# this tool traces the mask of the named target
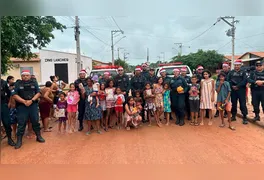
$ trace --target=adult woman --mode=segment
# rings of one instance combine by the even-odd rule
[[[50,115],[52,118],[56,118],[54,116],[54,110],[56,107],[57,101],[58,103],[59,96],[60,90],[59,92],[59,87],[57,83],[58,80],[57,76],[50,76],[50,79],[52,83],[52,86],[50,88],[52,92],[54,97],[53,100],[53,108],[51,108]]]
[[[163,85],[162,87],[163,82],[163,78],[161,77],[159,77],[156,84],[153,85],[153,88],[155,96],[155,100],[156,112],[155,111],[156,115],[157,124],[160,128],[161,126],[161,122],[160,117],[163,113],[164,109],[163,100]]]
[[[100,127],[100,120],[102,117],[102,110],[100,106],[98,107],[96,107],[97,103],[95,98],[92,99],[93,103],[88,102],[88,96],[96,96],[96,92],[93,92],[93,87],[92,89],[93,84],[91,78],[87,78],[87,85],[85,88],[82,86],[78,87],[82,90],[81,91],[82,96],[85,100],[85,105],[84,120],[87,120],[88,126],[88,131],[86,134],[86,135],[90,135],[91,133],[91,128],[92,122],[95,122],[98,135],[99,134],[101,134]]]
[[[39,104],[40,114],[42,122],[44,128],[44,132],[50,132],[51,130],[49,128],[49,122],[50,112],[52,107],[53,101],[54,96],[51,89],[52,83],[49,81],[47,81],[44,88],[42,90],[41,88],[42,97],[41,95]]]

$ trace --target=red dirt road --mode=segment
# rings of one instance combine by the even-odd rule
[[[131,129],[130,131],[122,130],[111,130],[100,135],[94,132],[89,136],[85,136],[85,131],[73,134],[57,135],[57,127],[50,133],[43,133],[43,137],[46,139],[46,143],[42,144],[38,143],[33,139],[24,138],[22,149],[16,150],[11,147],[7,146],[6,139],[1,143],[1,163],[4,164],[188,164],[249,164],[264,163],[264,133],[263,129],[253,124],[241,125],[241,119],[234,123],[237,129],[236,131],[232,131],[226,127],[222,129],[218,127],[220,120],[216,118],[212,127],[207,125],[195,127],[188,125],[180,127],[173,124],[168,127],[159,128],[155,126],[149,127],[146,125],[137,129]]]

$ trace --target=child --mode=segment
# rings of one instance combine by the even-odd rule
[[[171,106],[170,95],[169,83],[165,82],[167,83],[164,83],[163,99],[164,108],[164,112],[166,116],[166,124],[168,127],[169,123],[171,110]]]
[[[106,95],[106,105],[107,111],[106,122],[105,126],[106,124],[106,132],[108,129],[108,124],[110,121],[110,125],[112,128],[114,124],[109,120],[111,120],[110,116],[111,116],[113,109],[115,105],[114,95],[115,89],[114,85],[114,81],[112,80],[113,79],[109,80],[107,84],[107,88],[105,89]]]
[[[190,125],[194,125],[197,126],[199,125],[198,121],[199,105],[199,100],[200,100],[199,96],[200,90],[200,86],[201,85],[197,84],[197,77],[195,74],[191,79],[192,84],[188,85],[190,86],[189,95],[189,101],[191,116],[191,121]]]
[[[129,96],[127,99],[127,104],[125,106],[125,126],[127,130],[130,130],[130,126],[133,125],[137,128],[137,127],[140,123],[140,122],[142,119],[140,115],[138,114],[138,110],[139,109],[135,108],[135,102],[132,96]]]
[[[8,106],[10,110],[10,116],[11,120],[12,132],[13,135],[11,135],[15,138],[16,138],[17,124],[18,123],[17,118],[16,102],[14,98],[11,96],[9,100]],[[15,83],[13,83],[9,85],[9,88],[11,92],[14,88]]]
[[[156,115],[156,119],[158,124],[156,124],[160,127],[162,127],[162,125],[160,117],[163,113],[164,109],[163,98],[163,81],[162,77],[159,77],[156,84],[153,85],[153,88],[155,96]]]
[[[70,84],[70,89],[68,93],[67,94],[67,107],[68,117],[69,133],[76,132],[75,125],[76,127],[76,114],[78,107],[78,103],[80,99],[80,96],[78,92],[75,88],[74,82]]]
[[[202,74],[202,77],[205,78],[201,80],[201,96],[200,101],[201,117],[201,121],[200,125],[204,125],[204,114],[206,109],[210,110],[209,111],[209,120],[208,125],[212,125],[212,110],[214,106],[215,87],[215,83],[213,79],[212,80],[210,71],[206,70],[204,70]]]
[[[134,101],[137,102],[142,101],[143,102],[141,95],[139,90],[137,90],[136,92],[135,90],[135,94]]]
[[[106,109],[106,96],[105,89],[105,85],[103,82],[100,86],[100,89],[98,95],[99,93],[99,97],[100,105],[102,109],[102,115],[101,124],[101,128],[107,130],[103,127],[105,126],[105,121],[104,117]]]
[[[57,111],[62,110],[64,111],[64,117],[59,117],[58,122],[59,120],[59,124],[58,129],[59,133],[61,133],[61,127],[63,123],[64,134],[66,132],[66,128],[67,114],[67,102],[65,98],[66,98],[66,94],[63,92],[61,92],[59,96],[59,100],[57,104],[56,109]]]
[[[93,83],[93,92],[97,92],[95,93],[98,95],[99,90],[100,88],[100,84],[98,82],[98,76],[96,75],[94,75],[92,79]],[[90,96],[89,94],[88,99],[88,103],[89,101],[91,106],[93,102],[92,100],[94,96]],[[100,107],[98,106],[100,105],[98,96],[96,96],[95,95],[96,101],[97,105],[96,103],[96,108]]]
[[[226,81],[225,80],[226,75],[224,73],[220,73],[219,75],[219,79],[217,82],[215,87],[218,94],[217,97],[217,107],[220,113],[220,115],[222,122],[220,126],[221,127],[225,127],[224,118],[224,110],[228,111],[227,112],[228,120],[229,124],[229,128],[232,130],[235,130],[235,127],[232,126],[231,117],[231,106],[230,99],[231,91],[230,84]]]
[[[144,108],[145,110],[146,116],[147,114],[147,118],[149,121],[149,126],[151,126],[151,114],[153,114],[156,110],[155,104],[154,103],[155,95],[153,94],[153,90],[151,89],[151,85],[148,81],[145,85],[145,90],[143,94],[144,94],[145,104]],[[156,119],[156,115],[155,118],[156,122],[157,121]]]
[[[117,87],[116,90],[116,95],[114,95],[115,103],[115,109],[116,115],[118,119],[117,124],[118,124],[117,129],[121,129],[123,116],[123,103],[125,102],[125,98],[124,95],[123,95],[120,87]]]

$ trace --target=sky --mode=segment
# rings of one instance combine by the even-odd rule
[[[223,21],[216,22],[219,16],[175,16],[166,17],[157,15],[133,16],[79,16],[81,29],[80,39],[81,45],[81,53],[94,59],[104,62],[111,62],[111,30],[117,30],[120,28],[125,33],[117,35],[114,39],[115,58],[119,57],[117,49],[120,48],[119,54],[122,60],[125,52],[130,54],[127,55],[127,62],[132,65],[137,65],[146,62],[147,52],[147,48],[149,48],[149,56],[150,62],[155,62],[159,60],[164,61],[168,61],[179,52],[179,47],[173,43],[183,43],[182,54],[187,54],[195,52],[199,49],[208,50],[216,50],[220,53],[226,55],[231,55],[232,51],[231,37],[226,36],[226,31],[231,27]],[[264,51],[264,16],[236,16],[235,19],[240,21],[236,25],[235,55],[241,55],[249,51]],[[75,53],[76,51],[76,42],[74,38],[74,16],[56,16],[57,20],[68,27],[62,34],[60,31],[54,31],[55,39],[53,39],[46,49]]]

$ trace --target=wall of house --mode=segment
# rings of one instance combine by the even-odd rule
[[[39,81],[41,80],[40,66],[40,62],[20,61],[22,62],[13,62],[13,66],[15,66],[7,72],[4,76],[1,76],[2,79],[6,80],[7,76],[11,75],[15,77],[15,81],[17,79],[21,79],[21,71],[25,69],[30,70],[32,74],[34,74],[36,77],[38,82]]]

